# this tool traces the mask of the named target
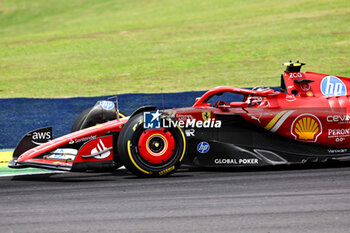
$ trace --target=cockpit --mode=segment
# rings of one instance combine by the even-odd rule
[[[245,89],[230,87],[217,87],[212,89],[206,93],[201,97],[196,99],[196,103],[192,107],[212,107],[221,108],[244,107],[249,107],[260,106],[266,102],[266,96],[275,93],[275,89],[273,89],[260,86],[252,89]]]

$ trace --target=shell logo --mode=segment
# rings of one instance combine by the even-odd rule
[[[296,140],[303,141],[312,142],[316,142],[319,135],[321,135],[322,131],[322,125],[320,121],[315,115],[309,114],[303,114],[301,115],[300,115],[293,121],[291,129],[291,133],[295,138]]]

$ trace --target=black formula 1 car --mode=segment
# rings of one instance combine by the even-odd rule
[[[288,164],[302,164],[308,162],[350,161],[350,116],[348,112],[349,100],[350,79],[329,75],[310,72],[301,73],[300,69],[305,64],[289,62],[284,64],[287,70],[282,74],[280,91],[261,87],[252,90],[224,86],[213,88],[195,100],[192,107],[161,110],[151,106],[142,107],[128,117],[116,117],[116,109],[109,101],[98,102],[82,119],[89,120],[92,126],[55,139],[51,135],[51,128],[45,128],[33,131],[25,135],[14,151],[14,158],[8,165],[12,168],[36,167],[69,171],[108,170],[124,165],[128,170],[138,176],[155,177],[168,175],[174,172],[182,163],[204,167],[224,167],[257,166]],[[240,96],[240,101],[230,101],[230,95]],[[104,117],[110,115],[113,120]]]

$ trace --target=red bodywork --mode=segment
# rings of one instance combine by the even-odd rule
[[[123,119],[108,122],[94,127],[89,128],[79,131],[60,137],[42,145],[33,148],[25,152],[19,157],[18,156],[17,162],[22,162],[29,163],[32,165],[37,165],[46,164],[50,165],[55,166],[64,170],[68,170],[72,167],[73,163],[92,162],[109,161],[113,161],[113,156],[109,156],[105,158],[100,159],[93,157],[83,157],[89,155],[94,147],[97,147],[97,145],[99,138],[105,136],[109,132],[120,132],[124,124],[127,122],[128,118],[121,118]],[[61,147],[79,142],[86,142],[79,151],[74,161],[70,160],[63,161],[57,160],[52,160],[41,158],[35,158],[41,155]],[[109,147],[111,143],[111,139],[107,138],[103,139],[105,146]],[[93,146],[89,145],[90,142],[95,143]],[[113,152],[111,149],[111,155]]]
[[[240,115],[247,121],[283,137],[299,141],[334,147],[349,148],[350,138],[350,130],[348,125],[350,121],[348,113],[350,81],[348,78],[331,76],[336,80],[341,80],[340,84],[325,80],[328,75],[309,72],[284,72],[282,79],[282,91],[275,91],[271,89],[251,90],[224,86],[213,88],[197,99],[192,107],[165,110],[165,112],[180,120],[188,118],[205,121],[208,116],[213,119],[218,115]],[[86,142],[74,160],[60,161],[49,160],[38,156],[53,150],[77,141],[89,141],[104,136],[109,132],[120,132],[128,118],[124,118],[109,122],[60,137],[42,145],[29,150],[19,156],[16,162],[30,164],[47,164],[68,169],[76,163],[102,161],[93,157],[84,158],[96,147],[97,143],[87,148]],[[240,102],[221,103],[216,106],[208,103],[209,99],[216,95],[227,92],[242,95],[244,99]],[[102,159],[103,161],[113,160],[113,155]],[[322,89],[321,84],[323,80],[326,86]],[[112,139],[103,139],[110,141],[105,143],[110,144]],[[345,86],[345,93],[343,87],[341,81]]]
[[[350,139],[350,127],[347,126],[350,122],[350,114],[348,113],[349,99],[349,94],[338,96],[327,96],[322,93],[321,88],[321,81],[329,75],[310,72],[301,73],[299,72],[289,73],[285,72],[283,76],[285,84],[286,90],[283,92],[266,89],[262,91],[257,91],[231,87],[217,87],[212,89],[205,93],[202,97],[198,98],[193,106],[193,110],[186,109],[185,111],[177,110],[176,115],[190,114],[201,120],[203,115],[196,109],[200,109],[204,112],[211,112],[212,117],[215,113],[224,114],[237,114],[243,117],[247,121],[260,126],[272,132],[284,137],[306,142],[315,143],[322,145],[336,147],[349,147]],[[243,95],[244,97],[242,102],[234,102],[216,107],[214,107],[207,103],[208,99],[216,94],[228,92]],[[250,104],[248,100],[250,96],[261,97],[261,100],[257,103]],[[350,87],[350,78],[338,77],[345,85],[345,87]],[[301,80],[306,80],[306,82],[298,82]]]

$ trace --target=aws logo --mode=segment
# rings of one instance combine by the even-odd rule
[[[41,145],[51,140],[52,140],[52,132],[50,131],[46,132],[42,131],[36,131],[38,132],[33,132],[31,136],[32,142],[33,143],[36,145]]]
[[[322,125],[319,119],[314,115],[306,113],[307,114],[302,114],[297,117],[293,122],[291,128],[291,134],[294,136],[296,140],[310,142],[316,142],[319,135],[321,135],[322,131]]]

